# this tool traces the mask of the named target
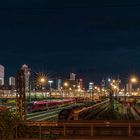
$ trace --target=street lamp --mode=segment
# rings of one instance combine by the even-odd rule
[[[40,77],[38,83],[39,81],[39,85],[41,85],[42,95],[43,93],[43,85],[45,85],[47,81],[46,77],[45,76],[41,76],[43,77]]]
[[[138,78],[136,76],[132,76],[130,79],[130,84],[133,84],[131,85],[136,84],[138,83]],[[131,89],[131,94],[133,91],[133,89]]]
[[[137,77],[131,77],[130,82],[133,84],[137,83],[138,81]]]
[[[50,96],[51,98],[51,93],[52,89],[51,86],[53,82],[54,81],[50,80],[48,82],[50,87],[49,91],[50,89]]]
[[[52,89],[51,88],[53,81],[51,80],[48,81],[50,88],[50,93]]]
[[[67,93],[67,89],[69,85],[68,82],[64,82],[63,87],[64,85],[65,89],[66,95]]]
[[[113,85],[115,86],[113,86],[114,90],[117,89],[117,86]]]
[[[41,78],[40,81],[42,83],[46,82],[45,81],[45,78]]]
[[[66,81],[64,84],[64,87],[68,87],[68,83]]]

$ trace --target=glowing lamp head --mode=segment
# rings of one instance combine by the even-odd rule
[[[130,79],[131,83],[137,83],[138,81],[139,80],[135,77],[133,77]]]
[[[136,82],[136,79],[134,77],[132,80],[131,78],[131,82]]]
[[[98,87],[96,86],[93,88],[98,89]]]
[[[78,89],[79,93],[81,90],[82,89]]]
[[[68,85],[67,81],[66,83],[65,81],[64,86],[67,87]]]
[[[41,83],[44,83],[46,81],[45,78],[42,77],[40,80]]]
[[[54,82],[51,80],[49,80],[48,83],[52,84]]]
[[[117,86],[112,87],[115,89],[117,89]]]
[[[111,82],[115,83],[117,81],[114,80]]]
[[[80,85],[78,85],[78,88],[80,88]]]
[[[112,79],[108,78],[108,82],[111,82],[111,80]]]

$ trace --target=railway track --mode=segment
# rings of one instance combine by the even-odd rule
[[[27,114],[26,117],[27,120],[32,121],[45,121],[52,120],[57,118],[60,111],[65,108],[70,107],[77,105],[84,105],[80,103],[77,104],[74,104],[67,106],[59,108],[57,108],[45,111],[36,112]]]
[[[27,114],[26,116],[27,120],[32,121],[57,121],[59,112],[64,109],[68,107],[71,107],[77,105],[83,105],[81,104],[73,104],[75,105],[70,105],[66,107],[57,108],[45,111],[36,112]],[[100,116],[101,116],[107,112],[108,112],[109,106],[109,102],[107,102],[103,103],[105,102],[97,104],[96,104],[90,107],[89,106],[89,110],[87,110],[84,112],[82,112],[79,118],[81,120],[91,120],[100,118]],[[140,107],[138,105],[132,106],[128,106],[124,105],[123,109],[123,113],[121,115],[122,120],[140,120]]]
[[[140,120],[140,107],[136,106],[124,106],[123,109],[123,114],[120,114],[122,120]],[[105,114],[108,113],[109,107],[109,103],[107,104],[103,104],[100,106],[99,106],[95,109],[89,113],[84,117],[84,120],[90,120],[95,119],[95,120],[99,118]],[[108,120],[110,118],[109,116]]]
[[[125,106],[124,108],[124,112],[123,117],[124,115],[123,119],[126,120],[140,120],[140,111],[137,106],[133,106],[131,107]]]
[[[89,120],[96,119],[97,115],[99,115],[99,114],[107,109],[109,105],[109,103],[105,103],[107,104],[100,104],[99,106],[95,106],[97,107],[92,109],[94,110],[88,111],[88,114],[86,115],[84,116],[86,117],[80,118],[84,120]]]
[[[98,118],[99,117],[103,115],[101,114],[103,114],[109,110],[109,104],[106,104],[100,111],[96,113],[96,117]]]
[[[140,120],[140,114],[139,116],[138,111],[135,107],[131,107],[130,109],[133,115],[135,120]]]

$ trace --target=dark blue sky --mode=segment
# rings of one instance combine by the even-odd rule
[[[92,80],[94,76],[100,75],[119,74],[126,75],[135,71],[136,73],[140,71],[140,0],[74,0],[12,0],[0,2],[0,50],[1,53],[0,58],[0,63],[5,65],[7,74],[15,74],[20,65],[24,63],[28,64],[34,70],[39,70],[43,67],[52,73],[61,73],[67,71],[74,71],[78,72],[82,75],[89,75]],[[93,71],[89,71],[86,69],[93,69]]]

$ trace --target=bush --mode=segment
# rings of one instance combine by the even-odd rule
[[[2,104],[6,104],[8,101],[8,99],[1,99]]]
[[[32,101],[38,101],[45,100],[47,98],[42,95],[31,95],[31,96],[30,98],[28,95],[27,100],[29,103],[31,97],[31,100]]]
[[[8,110],[4,110],[6,111],[0,111],[0,140],[13,140],[14,135],[15,133],[16,121],[20,120],[19,119],[17,114]]]

